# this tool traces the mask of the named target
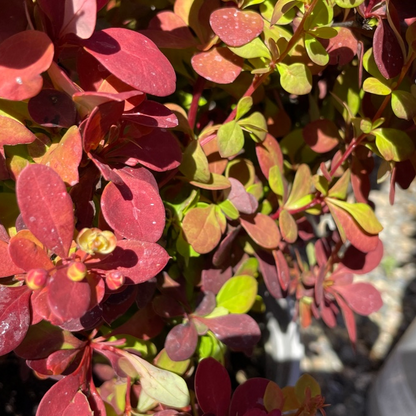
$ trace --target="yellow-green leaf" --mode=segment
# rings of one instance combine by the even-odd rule
[[[392,93],[391,106],[394,113],[399,119],[409,120],[413,119],[416,115],[416,99],[410,92],[399,90],[397,90]]]
[[[198,182],[207,183],[211,180],[211,175],[207,158],[198,141],[192,140],[186,149],[183,155],[183,159],[179,169],[189,180],[193,180]]]
[[[304,64],[300,63],[296,63],[289,65],[279,63],[277,67],[280,74],[280,80],[282,88],[286,91],[291,94],[298,95],[304,95],[310,93],[312,86],[312,76],[310,70]]]
[[[402,161],[407,159],[415,152],[415,147],[413,141],[404,131],[390,128],[379,128],[372,132],[376,138],[375,142],[378,149],[381,154],[386,161]]]
[[[236,121],[232,121],[222,125],[219,129],[217,135],[217,139],[219,151],[220,155],[225,158],[235,155],[243,148],[244,144],[244,135],[242,129]]]
[[[311,60],[316,64],[320,66],[324,66],[328,64],[329,60],[329,56],[328,53],[320,42],[313,36],[307,33],[305,35],[305,47],[308,55]]]
[[[363,90],[367,92],[372,94],[385,96],[390,94],[392,91],[390,87],[383,83],[378,79],[373,77],[369,77],[364,81],[363,86]]]

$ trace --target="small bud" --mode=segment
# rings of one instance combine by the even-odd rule
[[[117,244],[117,239],[114,234],[110,231],[102,231],[97,228],[85,228],[81,230],[77,238],[77,242],[80,248],[84,251],[92,255],[96,253],[103,254],[108,254],[112,252],[116,248]]]
[[[31,269],[26,275],[26,285],[32,290],[36,290],[41,289],[45,286],[47,279],[49,275],[47,271],[43,269]]]
[[[69,266],[67,270],[67,275],[69,279],[75,282],[77,282],[83,280],[87,274],[87,268],[85,264],[81,262],[72,262]]]
[[[121,287],[122,287],[125,281],[125,277],[121,272],[113,270],[113,271],[108,272],[106,275],[106,284],[108,288],[109,289],[113,291],[117,290]]]

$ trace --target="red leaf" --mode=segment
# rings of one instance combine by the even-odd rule
[[[105,79],[112,74],[99,62],[92,56],[83,49],[79,49],[77,56],[77,71],[79,75],[79,83],[83,90],[88,91],[98,91],[98,90],[104,79]]]
[[[237,387],[232,398],[229,412],[229,416],[237,416],[244,415],[248,409],[257,408],[262,407],[263,399],[269,380],[262,378],[252,378]]]
[[[159,244],[132,240],[121,240],[114,251],[103,260],[96,264],[92,268],[98,270],[116,270],[122,273],[126,278],[126,284],[136,284],[144,282],[150,279],[160,272],[165,266],[169,260],[169,256],[165,250]]]
[[[205,291],[201,293],[202,297],[195,310],[195,314],[197,315],[204,316],[209,314],[213,311],[216,306],[216,301],[215,294],[212,292],[204,290]]]
[[[230,177],[229,180],[231,184],[231,190],[229,194],[227,199],[231,201],[237,210],[242,213],[250,215],[255,213],[258,207],[258,203],[255,197],[251,194],[246,191],[244,186],[236,179]]]
[[[274,298],[279,299],[283,298],[282,289],[279,279],[278,275],[275,261],[273,257],[267,252],[259,250],[255,255],[259,263],[259,267],[263,277],[264,282],[267,288],[267,289]]]
[[[198,336],[196,328],[194,323],[191,320],[186,323],[177,325],[171,329],[166,338],[165,343],[165,348],[168,355],[171,360],[175,361],[183,361],[188,359],[192,356],[195,351],[198,341]]]
[[[121,101],[110,101],[97,106],[91,113],[86,124],[83,135],[84,149],[87,152],[96,149],[101,140],[102,141],[112,125],[118,123],[124,109],[124,103]]]
[[[330,39],[319,39],[326,49],[330,57],[329,64],[334,65],[344,66],[351,62],[357,52],[357,48],[358,44],[357,40],[350,29],[341,27],[342,28],[337,28],[338,32],[337,36]]]
[[[375,287],[368,283],[360,282],[349,285],[336,285],[332,286],[332,289],[340,294],[345,300],[350,308],[358,314],[366,316],[379,310],[383,306],[383,302],[379,292]]]
[[[241,229],[241,226],[238,226],[234,229],[222,240],[213,257],[213,265],[218,267],[224,264],[231,257],[229,257],[234,246],[233,244],[235,239],[238,235]]]
[[[80,318],[86,313],[90,304],[91,290],[87,281],[75,282],[71,280],[67,277],[67,268],[63,268],[56,271],[56,272],[50,279],[48,283],[48,300],[49,306],[53,314],[63,321]]]
[[[123,181],[115,169],[113,169],[105,163],[102,163],[94,154],[88,153],[88,155],[90,159],[98,169],[106,181],[110,181],[115,184],[118,185],[123,185],[124,183]]]
[[[117,186],[113,183],[109,183],[104,190],[101,199],[101,206],[104,217],[108,224],[117,232],[127,239],[135,239],[147,242],[157,242],[162,235],[165,223],[165,211],[163,203],[158,192],[153,183],[154,179],[150,172],[143,168],[135,169],[129,169],[117,170],[125,184],[121,186]]]
[[[258,13],[246,10],[241,11],[233,7],[231,8],[222,8],[214,11],[210,17],[210,24],[213,30],[225,44],[234,47],[238,47],[247,44],[258,36],[263,30],[263,19]]]
[[[176,75],[173,68],[168,60],[159,50],[153,42],[142,35],[136,32],[127,29],[117,28],[111,28],[96,32],[84,43],[86,51],[96,58],[102,65],[118,78],[129,85],[143,92],[158,96],[166,96],[172,94],[175,90]]]
[[[72,401],[64,411],[63,416],[77,416],[81,415],[86,416],[93,416],[94,414],[91,409],[87,397],[80,391],[78,391]],[[96,0],[93,0],[95,4]]]
[[[306,125],[302,132],[305,142],[310,146],[312,150],[318,153],[324,153],[328,152],[332,150],[339,144],[340,138],[337,127],[331,120],[323,119],[313,121]]]
[[[267,133],[266,139],[260,143],[256,143],[256,152],[260,167],[263,174],[268,180],[270,168],[276,165],[278,166],[281,172],[283,172],[283,155],[279,144],[275,138],[271,135]]]
[[[43,397],[37,410],[36,416],[58,416],[63,415],[64,411],[72,401],[77,393],[81,384],[80,377],[80,372],[72,374],[58,381]]]
[[[216,269],[212,268],[212,269],[203,270],[201,276],[202,288],[205,292],[209,291],[215,294],[217,294],[226,281],[232,277],[232,267],[227,267],[224,269]]]
[[[10,100],[21,101],[33,97],[39,93],[43,84],[43,80],[40,74],[48,69],[52,62],[54,52],[54,48],[52,42],[46,34],[42,32],[34,30],[26,30],[18,33],[10,37],[0,44],[0,78],[2,81],[0,85],[0,97]]]
[[[99,304],[92,309],[87,311],[84,315],[79,318],[68,320],[63,323],[59,323],[59,325],[62,329],[73,332],[83,331],[87,330],[88,331],[93,329],[99,327],[103,320],[102,317],[102,310]]]
[[[93,33],[96,25],[97,5],[97,0],[65,0],[64,18],[60,35],[61,36],[72,33],[82,39],[88,39]]]
[[[162,104],[150,100],[146,100],[137,107],[131,112],[125,113],[123,115],[123,119],[124,119],[137,124],[151,127],[166,128],[172,128],[178,126],[178,120],[176,116],[172,111]]]
[[[70,197],[66,191],[65,185],[57,173],[52,169],[46,166],[40,165],[29,165],[20,174],[16,184],[16,192],[19,206],[24,221],[28,228],[39,240],[43,244],[50,250],[62,258],[66,257],[72,242],[74,227],[74,219],[72,202]]]
[[[232,314],[209,319],[201,317],[194,317],[198,320],[205,324],[215,335],[221,341],[228,346],[238,351],[242,351],[250,349],[255,346],[260,339],[261,333],[256,321],[248,315],[244,314]]]
[[[75,124],[77,116],[76,108],[71,98],[63,92],[52,89],[42,89],[39,94],[29,100],[28,107],[29,114],[36,123],[49,127],[65,127],[67,128]]]
[[[207,52],[202,52],[194,55],[191,61],[192,67],[199,75],[208,80],[220,84],[231,84],[238,76],[241,73],[244,59],[236,55],[227,48],[225,47],[215,47]]]
[[[336,293],[334,293],[335,298],[337,302],[341,309],[351,342],[355,344],[357,337],[355,319],[354,315],[352,311],[342,298]]]
[[[373,38],[373,49],[374,59],[378,68],[385,79],[390,79],[400,74],[402,68],[404,63],[404,57],[399,43],[394,32],[386,19],[380,19]]]
[[[126,286],[123,291],[113,294],[102,304],[103,313],[102,315],[105,321],[110,324],[125,313],[135,301],[138,291],[138,286]]]
[[[40,243],[29,230],[22,230],[10,239],[9,252],[10,256],[15,264],[25,271],[38,268],[44,269],[46,270],[51,269],[55,266],[51,261],[47,253],[43,248]]]
[[[15,349],[23,340],[28,330],[30,323],[30,314],[29,301],[31,292],[26,286],[9,288],[1,285],[0,290],[0,355],[6,354]]]
[[[11,257],[9,253],[9,244],[4,241],[0,240],[0,277],[6,277],[21,273],[25,271],[20,268],[13,262]]]
[[[182,160],[182,152],[177,140],[170,132],[163,129],[154,129],[148,134],[137,138],[133,138],[123,146],[116,149],[108,153],[107,158],[117,163],[123,163],[129,166],[134,166],[139,163],[152,170],[159,172],[175,169],[179,166]],[[163,148],[163,152],[159,151]]]
[[[349,246],[345,253],[343,258],[342,263],[347,269],[356,274],[366,274],[368,273],[378,266],[383,256],[383,242],[379,239],[378,243],[375,249],[367,253],[362,252],[353,246]]]
[[[1,7],[2,11],[0,15],[0,43],[9,37],[19,32],[26,30],[27,25],[27,21],[25,11],[25,7],[24,3],[5,0],[1,1]]]
[[[183,316],[186,313],[181,305],[174,297],[169,294],[163,294],[161,295],[155,296],[152,302],[152,306],[155,313],[163,318],[169,319],[173,317]]]
[[[195,375],[195,382],[194,380],[195,392],[198,403],[204,413],[212,414],[216,416],[227,416],[231,394],[231,384],[230,379],[226,370],[220,363],[213,358],[209,357],[202,360],[198,365]]]
[[[61,375],[69,367],[74,363],[79,365],[80,354],[80,350],[60,350],[53,352],[45,358],[33,360],[27,360],[26,363],[30,368],[37,372],[48,376],[53,375]]]
[[[36,140],[36,136],[28,129],[21,123],[9,117],[3,116],[0,115],[0,147],[5,145],[9,145],[26,144],[34,142]]]
[[[250,217],[240,218],[241,225],[255,242],[261,246],[268,249],[272,249],[277,247],[280,241],[280,233],[278,227],[273,219],[266,215],[258,212],[255,216]]]
[[[281,287],[284,291],[286,291],[289,285],[290,281],[290,272],[288,264],[283,254],[280,250],[273,250],[273,254],[276,264],[279,280]]]

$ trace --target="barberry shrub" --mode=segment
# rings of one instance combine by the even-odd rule
[[[342,313],[352,344],[356,341],[354,312],[366,316],[382,307],[381,295],[369,282],[354,282],[354,274],[366,274],[380,263],[384,250],[378,234],[383,230],[370,200],[371,176],[390,181],[390,201],[393,205],[396,185],[407,189],[416,175],[416,88],[414,84],[416,49],[416,8],[413,0],[171,0],[145,1],[97,0],[25,0],[0,3],[0,354],[15,353],[40,377],[58,381],[43,397],[36,414],[42,416],[203,413],[219,416],[253,414],[326,414],[319,385],[306,374],[294,386],[281,388],[272,381],[257,378],[240,385],[233,395],[225,367],[230,350],[250,354],[262,335],[256,320],[265,309],[257,287],[262,281],[273,298],[294,297],[296,317],[304,328],[316,317],[332,328]]]

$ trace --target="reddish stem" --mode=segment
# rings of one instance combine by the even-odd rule
[[[188,120],[191,130],[195,129],[194,128],[197,114],[199,101],[202,95],[203,91],[206,81],[206,79],[200,76],[199,75],[194,85],[192,102],[188,114]]]

